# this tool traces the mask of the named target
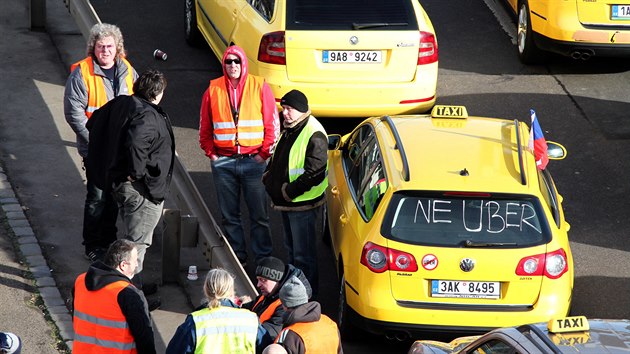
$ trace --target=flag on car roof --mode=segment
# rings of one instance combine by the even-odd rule
[[[534,154],[535,159],[536,163],[538,169],[544,170],[549,161],[547,153],[547,144],[542,130],[538,121],[537,115],[533,109],[530,109],[531,121],[531,125],[529,141],[529,148]]]

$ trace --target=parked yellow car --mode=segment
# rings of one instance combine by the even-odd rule
[[[541,62],[544,58],[544,51],[553,52],[576,59],[586,60],[594,56],[630,56],[630,0],[506,0],[509,6],[517,17],[517,39],[518,53],[522,62],[527,64]]]
[[[366,117],[374,114],[415,113],[428,111],[435,104],[438,69],[438,48],[434,28],[428,16],[417,0],[374,0],[370,1],[348,0],[185,0],[185,24],[187,41],[192,44],[205,40],[217,57],[221,58],[227,46],[235,44],[243,48],[247,54],[251,73],[266,78],[278,102],[283,95],[293,89],[299,89],[308,97],[311,110],[318,117]]]
[[[329,135],[329,186],[327,192],[327,220],[339,277],[340,291],[338,323],[343,335],[352,334],[354,327],[391,337],[407,338],[414,333],[432,330],[482,333],[493,328],[544,321],[568,314],[574,281],[573,261],[568,238],[569,225],[565,220],[560,197],[548,169],[539,170],[528,147],[529,130],[525,123],[512,120],[468,116],[465,106],[434,106],[432,115],[411,115],[368,118],[346,136]],[[567,151],[559,143],[547,142],[549,159],[563,159]]]
[[[458,338],[448,343],[421,340],[415,341],[408,353],[413,354],[454,354],[507,353],[532,354],[573,354],[577,353],[586,354],[627,353],[629,349],[628,344],[630,340],[630,320],[587,319],[583,316],[570,317],[553,319],[546,323],[540,323],[497,329],[481,336],[472,336]]]

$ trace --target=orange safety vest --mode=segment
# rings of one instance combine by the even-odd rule
[[[257,146],[262,144],[264,137],[264,125],[262,113],[262,105],[261,96],[264,79],[253,75],[249,75],[243,88],[237,123],[235,123],[232,114],[230,99],[226,88],[227,83],[224,76],[211,81],[209,87],[209,94],[211,105],[211,111],[213,126],[213,134],[214,144],[218,147],[226,148],[233,147],[237,145],[246,146]]]
[[[285,328],[279,333],[274,342],[275,343],[281,343],[289,330],[291,330],[300,336],[304,343],[305,353],[337,353],[339,346],[339,337],[337,324],[326,315],[322,314],[319,321],[315,322],[309,322],[295,323]]]
[[[269,320],[275,312],[277,308],[281,305],[281,300],[277,299],[268,306],[259,316],[259,323],[263,323]],[[263,301],[264,297],[265,296],[260,296],[259,298],[252,308],[252,311],[256,312],[256,307]]]
[[[137,353],[135,342],[125,317],[121,310],[117,300],[119,292],[131,284],[125,281],[114,282],[96,291],[89,291],[85,285],[86,272],[77,277],[75,284],[75,290],[73,324],[75,333],[73,347],[73,353],[78,354],[88,353],[109,354]]]
[[[109,101],[105,89],[102,77],[94,74],[94,62],[91,56],[71,65],[71,73],[79,65],[88,95],[88,102],[85,113],[88,119],[90,118],[94,111],[101,107]],[[125,82],[128,89],[129,95],[133,95],[133,69],[130,63],[126,59],[122,58],[122,60],[127,67],[127,74],[125,78]]]

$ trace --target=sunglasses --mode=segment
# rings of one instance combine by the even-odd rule
[[[237,64],[241,64],[241,60],[239,59],[226,59],[224,62],[225,65],[234,64],[232,63]]]

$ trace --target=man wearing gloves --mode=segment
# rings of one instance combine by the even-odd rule
[[[307,292],[305,287],[299,279],[295,277],[291,277],[280,290],[279,295],[281,301],[286,311],[284,318],[284,327],[274,342],[283,346],[290,354],[319,353],[343,353],[339,332],[336,323],[325,315],[321,313],[321,305],[315,301],[309,302]]]
[[[289,278],[295,276],[304,283],[309,299],[312,293],[310,286],[303,272],[299,269],[290,264],[285,265],[279,258],[269,256],[262,259],[258,262],[256,269],[256,277],[257,281],[256,285],[261,294],[256,300],[242,305],[257,314],[260,322],[257,341],[257,352],[261,352],[266,346],[272,343],[282,328],[285,311],[281,304],[279,297],[279,291]]]
[[[322,125],[310,113],[306,96],[298,90],[292,90],[283,96],[280,102],[284,119],[282,132],[274,153],[263,176],[263,182],[272,200],[272,208],[281,211],[285,237],[285,243],[288,253],[288,263],[293,264],[304,272],[312,288],[314,297],[318,292],[318,273],[316,249],[318,237],[317,232],[317,221],[321,216],[325,199],[325,192],[327,185],[327,135]]]

